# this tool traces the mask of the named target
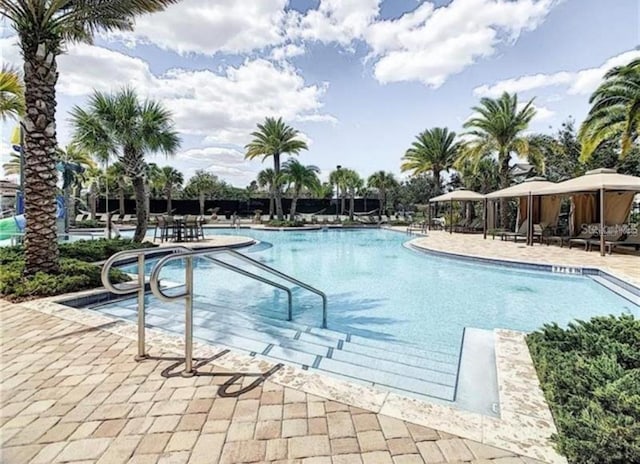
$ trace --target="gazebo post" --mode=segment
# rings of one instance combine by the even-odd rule
[[[452,234],[453,228],[453,200],[450,200],[450,234]]]
[[[605,246],[604,248],[605,241],[605,237],[604,233],[605,225],[604,215],[605,207],[605,189],[601,187],[600,192],[600,252],[601,256],[605,256]]]
[[[429,200],[427,203],[428,211],[428,215],[427,230],[430,231],[431,229],[431,203]]]
[[[487,229],[488,209],[487,211],[488,205],[488,200],[485,198],[483,201],[483,238],[486,239],[487,237]]]

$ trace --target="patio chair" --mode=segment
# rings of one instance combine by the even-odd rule
[[[605,249],[606,251],[607,243],[613,243],[621,241],[626,235],[622,232],[613,232],[609,233],[605,233],[604,237]],[[601,242],[599,236],[591,239],[587,240],[587,249],[590,251],[595,248],[600,249]]]
[[[86,221],[90,215],[88,214],[83,214],[85,213],[76,215],[75,220],[76,223]]]
[[[132,214],[126,214],[121,216],[121,221],[124,224],[131,224],[135,222],[136,220],[135,216]]]
[[[527,236],[528,224],[528,220],[525,220],[521,225],[517,231],[518,232],[508,232],[504,231],[500,233],[501,240],[508,240],[513,237],[514,242],[521,238],[526,238]]]
[[[589,245],[589,241],[597,238],[598,234],[593,232],[593,224],[591,224],[584,229],[576,236],[568,240],[568,247],[571,249],[573,246],[580,245],[584,246],[585,251],[587,251]]]
[[[191,215],[187,215],[184,220],[184,239],[188,241],[189,240],[199,240],[201,235],[199,231],[201,222],[198,219],[198,217]]]
[[[618,240],[614,241],[605,241],[605,250],[610,254],[612,254],[613,250],[618,247],[622,246],[627,247],[633,247],[636,251],[640,250],[640,233],[630,234]]]

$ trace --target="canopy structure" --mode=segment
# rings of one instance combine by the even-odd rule
[[[479,193],[462,188],[431,198],[428,202],[432,203],[445,202],[450,202],[450,233],[453,233],[453,201],[485,201],[483,228],[485,239],[486,237],[486,203],[485,196]],[[431,224],[431,210],[429,207],[429,227]]]
[[[490,193],[485,196],[488,200],[494,200],[502,198],[511,198],[516,197],[520,198],[520,208],[521,216],[525,215],[528,222],[527,233],[527,244],[532,245],[533,241],[534,217],[540,222],[548,225],[557,223],[560,210],[560,198],[548,196],[540,198],[541,192],[558,184],[548,181],[543,177],[532,177],[521,183]],[[538,197],[538,201],[534,201],[534,197]],[[519,222],[516,226],[520,226]]]
[[[599,194],[600,240],[601,256],[605,254],[604,244],[605,238],[605,227],[608,223],[612,225],[618,225],[627,218],[633,201],[634,194],[640,191],[640,177],[618,174],[614,169],[597,169],[588,172],[582,176],[559,183],[539,191],[539,195],[571,195],[574,205],[574,219],[582,224],[591,222],[594,218],[595,204],[595,194]]]

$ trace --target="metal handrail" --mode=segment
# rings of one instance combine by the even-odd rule
[[[152,254],[156,254],[160,251],[157,247],[141,250],[127,250],[116,253],[106,260],[102,267],[101,274],[101,280],[104,287],[112,293],[119,295],[125,295],[133,293],[137,293],[138,307],[138,352],[134,360],[139,361],[148,358],[145,347],[145,256]],[[117,287],[111,282],[109,273],[115,263],[127,257],[137,257],[137,285],[133,286]],[[177,249],[188,249],[180,245],[173,247],[166,247],[162,249],[171,251]]]

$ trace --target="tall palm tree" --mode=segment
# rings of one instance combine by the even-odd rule
[[[349,216],[351,221],[355,220],[354,219],[355,196],[364,186],[364,181],[356,171],[351,169],[344,169],[344,174],[346,191],[349,197],[350,202],[349,211]]]
[[[274,216],[275,202],[275,196],[276,186],[282,185],[282,176],[277,177],[274,170],[270,168],[266,168],[258,173],[257,180],[259,186],[267,189],[269,196],[269,216],[272,220]]]
[[[94,34],[99,31],[132,30],[135,16],[158,11],[178,0],[84,0],[80,1],[60,0],[0,0],[0,15],[8,20],[17,33],[24,62],[25,99],[28,110],[24,116],[25,206],[26,225],[25,236],[25,272],[30,275],[39,271],[50,272],[59,272],[59,260],[56,227],[56,196],[55,153],[57,145],[55,112],[56,104],[55,89],[58,77],[57,58],[71,42],[91,42]]]
[[[176,169],[170,166],[165,166],[160,169],[159,182],[162,186],[163,191],[167,200],[167,214],[170,214],[172,209],[172,193],[175,187],[181,187],[184,181],[184,178],[182,173]]]
[[[146,164],[144,160],[145,155],[158,152],[170,156],[180,147],[180,140],[174,128],[171,113],[158,102],[151,100],[140,101],[134,90],[125,89],[113,94],[97,92],[91,97],[86,110],[76,106],[71,110],[71,120],[74,131],[74,137],[77,143],[89,151],[103,157],[116,157],[124,166],[127,177],[132,181],[135,196],[137,223],[133,239],[138,242],[142,241],[146,233],[148,216],[146,200]]]
[[[592,105],[589,113],[580,130],[579,137],[582,144],[581,160],[587,162],[597,147],[607,139],[620,137],[621,145],[621,159],[628,153],[639,134],[640,122],[640,58],[632,61],[628,65],[614,67],[605,74],[603,82],[592,95],[589,101]]]
[[[92,221],[96,220],[96,212],[98,194],[100,189],[100,184],[105,182],[105,174],[103,170],[97,167],[93,167],[86,170],[83,174],[84,181],[89,187],[88,204],[90,212],[90,217]]]
[[[434,178],[436,187],[436,196],[442,191],[441,171],[448,171],[452,167],[460,152],[460,145],[455,141],[456,137],[456,133],[445,128],[435,128],[426,130],[417,135],[415,140],[412,145],[406,152],[403,158],[404,162],[401,166],[401,171],[412,171],[412,175],[417,175],[431,172]]]
[[[5,121],[8,119],[17,119],[23,116],[25,111],[24,88],[18,71],[8,65],[4,65],[0,70],[0,120]]]
[[[472,139],[465,146],[458,160],[463,163],[465,159],[471,159],[477,162],[484,157],[497,155],[500,177],[500,188],[507,188],[510,184],[510,161],[514,155],[525,157],[534,165],[541,165],[543,158],[541,152],[534,142],[523,135],[536,112],[532,99],[519,109],[517,95],[505,92],[498,99],[482,98],[479,105],[473,108],[475,114],[464,125]],[[509,218],[507,206],[507,199],[500,199],[501,223],[502,228],[507,227]]]
[[[283,164],[282,173],[282,178],[283,182],[291,184],[293,196],[289,216],[292,222],[295,218],[297,203],[303,189],[307,189],[311,191],[316,191],[321,185],[318,175],[320,171],[318,167],[311,165],[306,166],[302,164],[296,159],[290,159]]]
[[[198,170],[192,178],[189,181],[186,189],[191,191],[197,193],[199,199],[200,213],[201,217],[205,215],[205,202],[206,196],[211,194],[218,184],[218,180],[216,176],[203,170]]]
[[[393,174],[389,172],[379,171],[373,174],[369,177],[367,182],[368,186],[377,190],[379,199],[379,216],[380,220],[385,211],[387,202],[387,193],[393,188],[398,186],[398,183]]]
[[[342,169],[340,166],[335,170],[330,172],[329,177],[329,183],[336,186],[337,190],[337,197],[339,197],[341,201],[340,210],[340,214],[344,215],[345,209],[345,205],[347,188],[346,169]]]
[[[125,214],[125,202],[127,189],[130,185],[129,179],[127,178],[125,166],[120,162],[115,162],[106,169],[105,179],[109,186],[114,186],[117,193],[119,208],[118,207],[119,214]],[[110,210],[107,205],[106,210]],[[110,188],[110,191],[115,190]],[[108,198],[106,203],[108,204]]]
[[[275,175],[278,176],[280,172],[280,156],[283,154],[298,154],[300,151],[309,149],[306,142],[298,138],[300,134],[298,131],[285,124],[282,118],[275,119],[268,116],[263,123],[257,125],[258,130],[252,133],[253,140],[245,146],[246,150],[245,159],[253,159],[261,156],[263,160],[269,157],[273,158]],[[283,220],[282,197],[281,186],[277,185],[275,188],[275,207],[278,220]]]

